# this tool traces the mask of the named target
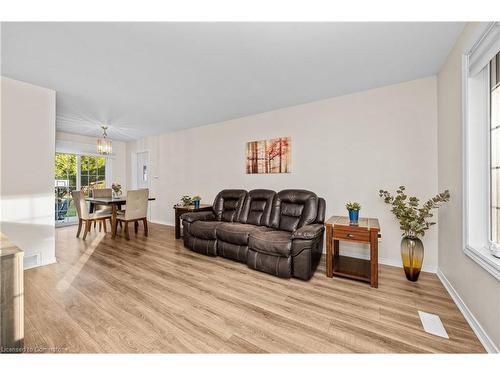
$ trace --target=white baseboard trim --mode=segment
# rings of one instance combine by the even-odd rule
[[[57,263],[57,258],[55,257],[50,257],[52,258],[44,259],[43,265],[42,263],[41,266],[44,266],[52,264]]]
[[[381,257],[383,258],[379,258],[379,262],[382,264],[396,267],[403,268],[402,262],[399,258],[397,259],[389,258]],[[423,265],[421,270],[423,272],[433,273],[436,274],[438,269],[437,266],[433,266]]]
[[[163,221],[159,220],[149,220],[149,222],[156,224],[158,224],[170,226],[174,226],[174,223],[172,222]]]
[[[25,264],[23,268],[25,269],[23,270],[27,270],[35,268],[41,267],[52,264],[57,263],[57,259],[54,257],[49,258],[47,259],[43,259],[43,261],[40,261],[40,255],[38,254],[33,255],[36,256],[37,256],[38,261],[34,264]]]
[[[401,258],[393,258],[379,257],[379,264],[381,264],[401,268],[403,268]],[[363,254],[359,254],[361,253],[354,252],[347,250],[341,250],[341,255],[344,255],[356,258],[369,260],[369,253]],[[437,266],[430,266],[424,265],[422,268],[422,272],[437,273]]]
[[[459,309],[470,326],[478,338],[485,349],[489,353],[499,353],[499,350],[475,317],[457,292],[441,270],[438,268],[437,275],[440,280],[445,288],[448,292]]]

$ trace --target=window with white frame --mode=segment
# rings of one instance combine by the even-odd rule
[[[500,243],[500,52],[490,61],[490,110],[491,114],[490,127],[490,146],[491,154],[490,158],[491,204],[491,241],[498,246]]]
[[[500,117],[499,113],[500,107],[499,69],[500,57],[500,24],[495,22],[485,25],[477,40],[463,56],[463,72],[464,174],[464,252],[500,280],[500,211],[499,207],[500,187]]]

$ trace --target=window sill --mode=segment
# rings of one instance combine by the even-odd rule
[[[485,248],[474,248],[468,245],[464,249],[465,254],[469,256],[473,260],[497,279],[500,282],[500,259],[493,256],[490,250]]]

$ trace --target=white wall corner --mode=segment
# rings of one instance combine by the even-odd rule
[[[472,329],[485,349],[489,353],[500,353],[499,349],[497,347],[493,341],[486,332],[478,321],[449,281],[441,270],[438,267],[437,275],[440,280],[450,295],[457,306]]]

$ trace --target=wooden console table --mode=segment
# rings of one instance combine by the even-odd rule
[[[6,236],[0,232],[0,353],[21,353],[24,346],[24,311],[23,260],[24,252],[10,242]]]
[[[194,205],[188,206],[184,206],[176,205],[173,207],[175,211],[175,236],[176,240],[181,238],[180,220],[180,216],[185,213],[190,212],[207,211],[211,211],[212,209],[212,205],[200,205],[200,207],[195,209]]]
[[[326,237],[327,265],[326,271],[327,277],[339,276],[361,281],[369,282],[372,287],[378,288],[378,241],[380,229],[378,219],[374,218],[360,218],[357,225],[350,225],[348,216],[332,216],[326,223]],[[361,259],[340,255],[339,246],[339,241],[344,241],[367,244],[370,244],[370,260]]]

